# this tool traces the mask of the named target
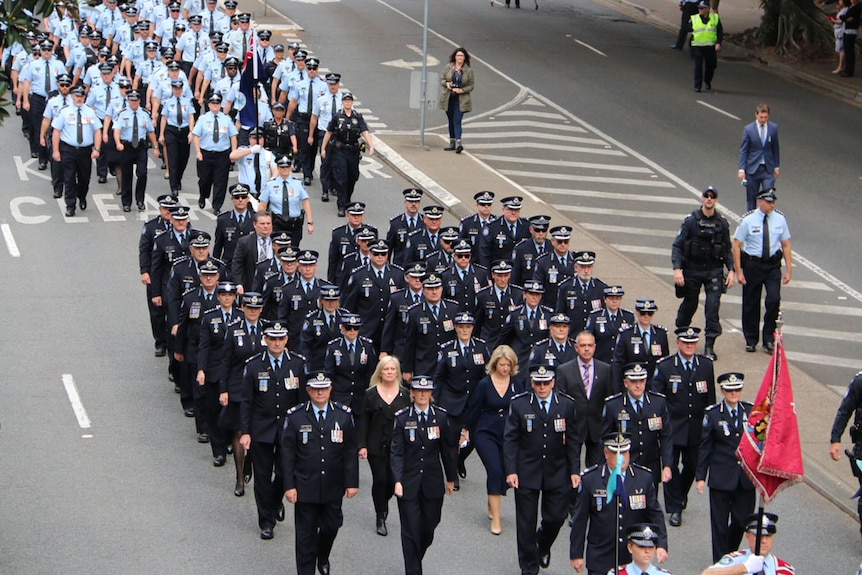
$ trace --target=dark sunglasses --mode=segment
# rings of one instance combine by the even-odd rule
[[[454,257],[458,259],[469,259],[471,256],[471,254],[455,254],[455,256]]]
[[[358,331],[360,328],[357,326],[344,326],[344,329],[348,331]]]

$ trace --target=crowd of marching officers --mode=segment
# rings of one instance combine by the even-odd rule
[[[518,559],[522,573],[532,574],[549,565],[551,547],[567,519],[572,528],[570,558],[573,568],[601,574],[631,559],[625,533],[632,525],[653,525],[659,563],[667,558],[667,524],[680,527],[691,487],[709,488],[714,557],[737,550],[754,503],[754,490],[733,456],[752,406],[740,400],[743,373],[714,374],[712,359],[696,351],[702,335],[697,327],[681,326],[671,332],[652,321],[658,307],[652,298],[638,298],[632,311],[622,305],[625,289],[594,277],[595,253],[569,250],[572,228],[552,225],[548,216],[521,217],[521,197],[496,198],[490,190],[475,194],[476,212],[456,226],[442,226],[443,207],[424,203],[421,189],[403,190],[403,210],[380,229],[366,221],[366,206],[358,201],[346,204],[346,223],[332,230],[327,255],[300,246],[298,236],[279,226],[273,213],[251,207],[252,188],[240,182],[228,190],[233,209],[219,215],[214,233],[189,228],[189,209],[168,193],[159,198],[160,214],[146,223],[140,239],[141,275],[147,291],[156,356],[169,355],[169,371],[186,417],[194,418],[198,441],[210,445],[214,465],[221,468],[232,455],[235,466],[234,494],[241,497],[252,477],[261,539],[270,540],[284,513],[284,499],[295,505],[298,573],[329,573],[329,554],[342,521],[342,499],[357,494],[359,457],[371,465],[376,533],[386,536],[390,499],[397,498],[406,573],[421,573],[421,561],[440,521],[444,495],[458,490],[466,472],[465,460],[476,447],[488,477],[488,512],[493,535],[501,532],[499,496],[514,488]],[[615,472],[626,479],[625,493],[608,499],[608,483]],[[664,505],[659,504],[658,486],[663,485]],[[503,213],[491,214],[497,202]]]

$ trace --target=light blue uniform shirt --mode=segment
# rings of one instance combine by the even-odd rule
[[[174,25],[181,23],[185,25],[188,30],[188,22],[179,17],[177,19],[169,18],[162,21],[156,29],[156,34],[161,40],[161,47],[173,47],[174,45],[171,41],[174,37]]]
[[[732,239],[743,242],[743,251],[749,255],[759,258],[762,254],[763,224],[764,213],[758,209],[748,213],[741,221]],[[769,257],[774,256],[781,247],[781,242],[789,240],[791,236],[787,220],[781,212],[774,210],[768,215],[769,238]]]
[[[215,26],[215,30],[225,34],[230,31],[230,18],[224,13],[217,9],[212,12],[212,18]],[[207,7],[199,13],[202,17],[202,30],[208,34],[212,31],[210,28],[210,16],[211,12]]]
[[[45,91],[45,72],[47,66],[50,87],[50,91],[57,90],[57,85],[56,76],[67,73],[63,63],[55,57],[52,57],[48,60],[41,58],[34,60],[19,76],[19,83],[25,81],[31,81],[30,93],[47,98],[49,93]]]
[[[105,38],[115,33],[116,26],[117,26],[124,20],[118,8],[114,8],[113,10],[105,8],[99,16],[95,26],[97,30],[100,30]]]
[[[166,70],[165,64],[156,58],[152,59],[145,59],[140,66],[136,66],[136,73],[140,76],[143,83],[149,85],[155,74],[163,69]]]
[[[302,185],[301,181],[292,177],[285,180],[279,176],[274,179],[267,182],[264,186],[259,201],[264,202],[268,202],[268,208],[272,213],[286,217],[299,217],[302,209],[302,201],[309,198],[308,194]],[[283,189],[283,184],[286,180],[287,184],[289,203],[289,214],[282,214],[283,197],[282,193]]]
[[[323,95],[329,93],[327,84],[318,77],[311,80],[306,76],[305,81],[297,81],[290,90],[289,95],[289,100],[297,99],[297,105],[296,112],[300,114],[307,114],[311,108],[309,105],[309,97],[312,103],[318,98]]]
[[[102,122],[96,115],[94,110],[90,107],[83,104],[80,108],[73,104],[63,108],[53,120],[51,124],[52,128],[60,131],[60,137],[61,141],[72,146],[79,147],[93,146],[95,140],[94,136],[96,131],[102,129]],[[78,119],[78,111],[81,110],[81,121],[83,136],[82,142],[78,143],[77,135]]]
[[[254,162],[256,154],[252,153],[238,160],[236,163],[238,170],[238,182],[247,185],[255,192],[263,190],[256,190],[255,185],[255,169]],[[266,188],[270,177],[273,170],[272,165],[275,161],[275,156],[271,151],[262,149],[258,156],[261,175],[261,187]],[[243,146],[239,148],[249,149],[250,146]]]
[[[89,92],[86,102],[88,106],[92,107],[95,111],[101,121],[116,104],[122,105],[122,95],[119,87],[115,81],[108,85],[93,86]]]
[[[196,33],[192,29],[186,31],[178,41],[176,45],[176,50],[182,51],[182,61],[192,63],[194,63],[201,53],[205,51],[209,43],[209,37],[202,31]]]
[[[133,132],[134,126],[134,117],[137,116],[138,122],[138,131],[137,135],[138,141],[145,142],[148,138],[147,134],[155,131],[150,116],[143,108],[139,107],[136,113],[130,107],[122,111],[113,121],[113,130],[120,129],[120,141],[134,142],[134,136]]]
[[[157,85],[153,87],[153,95],[160,100],[164,100],[173,97],[173,91],[170,78],[166,78],[166,79],[159,81]],[[193,94],[191,90],[186,76],[184,72],[180,71],[179,74],[178,79],[183,80],[183,90],[182,95],[185,97],[192,98]]]
[[[318,116],[317,130],[325,130],[329,126],[333,113],[342,110],[341,97],[341,92],[333,94],[327,90],[327,93],[319,97],[314,101],[312,114]],[[333,96],[335,99],[335,108],[333,109],[332,104]]]
[[[162,110],[161,115],[166,118],[168,125],[178,128],[187,128],[190,124],[190,118],[194,113],[194,108],[190,97],[182,96],[178,99],[174,96],[162,100]],[[181,109],[182,119],[182,123],[177,124],[177,109],[178,105]]]
[[[223,113],[219,112],[217,116],[218,125],[220,137],[218,143],[213,140],[214,125],[216,118],[210,111],[201,116],[199,120],[196,124],[192,133],[200,138],[200,146],[201,150],[213,151],[217,152],[222,151],[228,151],[231,147],[231,137],[237,136],[238,132],[233,122],[229,116]]]
[[[279,85],[280,90],[289,93],[295,84],[299,82],[307,82],[308,78],[308,74],[307,70],[302,70],[295,68],[289,72],[283,72],[281,78],[281,82]]]

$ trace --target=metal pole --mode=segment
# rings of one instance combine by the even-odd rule
[[[429,0],[424,0],[423,46],[422,76],[421,79],[421,97],[420,120],[420,146],[425,147],[425,128],[427,101],[427,67],[428,45],[428,29],[429,7]]]

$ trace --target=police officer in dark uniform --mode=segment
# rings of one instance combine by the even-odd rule
[[[298,152],[298,145],[296,141],[296,132],[294,124],[286,118],[286,106],[280,102],[275,102],[272,106],[273,119],[266,122],[263,127],[264,143],[264,148],[273,152],[277,158],[283,156],[287,156],[291,157]]]
[[[603,434],[618,432],[629,433],[632,438],[632,461],[650,470],[656,491],[660,482],[670,481],[673,450],[672,429],[666,398],[660,394],[647,390],[647,367],[639,363],[630,363],[625,367],[624,374],[625,391],[606,398],[603,416]]]
[[[858,372],[854,377],[847,390],[836,414],[830,436],[830,456],[835,461],[839,461],[841,457],[841,438],[852,416],[854,421],[849,430],[850,438],[854,445],[853,449],[844,451],[850,458],[851,468],[862,489],[862,471],[859,467],[859,461],[862,457],[862,372]],[[862,498],[857,498],[857,513],[862,519]]]
[[[387,263],[391,246],[383,239],[376,241],[370,245],[371,258],[368,265],[353,270],[347,279],[343,305],[361,317],[360,335],[371,339],[376,349],[380,351],[384,327],[384,321],[393,293],[406,287],[403,268]]]
[[[373,142],[366,123],[361,114],[353,110],[354,95],[347,91],[342,96],[342,110],[334,113],[324,136],[320,151],[321,157],[325,159],[331,154],[332,183],[337,196],[338,216],[343,217],[346,209],[352,200],[353,191],[359,176],[359,165],[361,154],[360,136],[363,138],[369,155],[374,155]]]
[[[457,306],[454,302],[444,300],[441,277],[429,272],[423,280],[423,301],[409,308],[403,330],[403,349],[399,349],[396,341],[395,355],[401,359],[404,379],[409,381],[413,375],[418,373],[425,374],[433,373],[436,367],[437,356],[442,345],[456,338],[454,319],[458,311]]]
[[[313,250],[302,250],[298,257],[300,277],[291,284],[285,284],[282,289],[282,299],[278,313],[279,319],[285,323],[292,340],[298,343],[300,339],[301,330],[305,319],[310,312],[318,308],[321,287],[331,285],[316,276],[317,268],[318,252]]]
[[[272,233],[269,238],[272,244],[272,257],[263,259],[255,265],[252,285],[254,290],[262,293],[267,279],[274,274],[282,276],[282,283],[290,283],[298,278],[298,251],[292,247],[292,237],[286,232]],[[294,258],[281,259],[281,255],[290,248]],[[277,305],[273,311],[271,307],[266,310],[277,314]]]
[[[528,220],[519,216],[524,198],[518,196],[511,196],[502,199],[503,215],[495,220],[484,226],[479,243],[479,256],[478,263],[489,268],[492,263],[498,260],[512,260],[514,247],[522,240],[530,237]]]
[[[424,228],[424,218],[419,212],[420,204],[423,194],[423,190],[416,188],[407,188],[402,191],[404,198],[405,212],[390,219],[389,228],[385,237],[391,248],[390,259],[393,263],[401,266],[405,265],[404,254],[408,235],[420,228]]]
[[[733,372],[719,375],[717,381],[725,399],[709,407],[705,412],[702,424],[702,432],[696,476],[696,490],[702,495],[708,475],[713,562],[718,562],[724,555],[738,550],[745,530],[744,519],[755,511],[756,493],[753,485],[742,468],[736,454],[744,427],[753,405],[740,399],[744,385],[744,374]]]
[[[479,250],[480,238],[485,227],[498,217],[491,213],[493,203],[495,196],[494,192],[488,190],[479,192],[473,196],[477,207],[477,212],[461,219],[459,227],[460,236],[469,240],[473,249],[473,260],[479,262]]]
[[[433,271],[442,276],[445,271],[455,266],[454,245],[460,240],[458,228],[454,226],[448,226],[446,227],[441,227],[437,236],[439,249],[429,255],[425,261],[426,267],[429,272]]]
[[[665,396],[670,414],[673,446],[672,475],[664,490],[665,506],[671,526],[680,526],[681,514],[687,504],[688,494],[695,477],[701,440],[703,415],[707,407],[715,403],[715,381],[712,360],[695,352],[700,336],[699,328],[686,326],[675,329],[678,352],[659,361],[651,383],[652,390]],[[681,459],[682,471],[678,467]]]
[[[676,327],[689,326],[697,308],[701,286],[705,292],[704,312],[706,321],[704,355],[715,361],[714,342],[722,332],[719,317],[720,295],[735,284],[735,276],[728,220],[716,211],[718,191],[710,185],[702,193],[702,206],[685,218],[672,246],[672,260],[677,296],[683,299],[677,312]],[[725,266],[729,271],[726,279],[723,274]]]
[[[333,399],[351,408],[357,417],[361,416],[365,391],[369,386],[370,379],[378,361],[378,353],[370,339],[359,335],[362,321],[358,314],[344,313],[340,316],[341,326],[341,335],[328,343],[323,369],[331,376],[333,384]]]
[[[540,365],[545,365],[555,368],[578,357],[573,342],[569,337],[571,320],[564,314],[554,314],[549,319],[549,337],[539,341],[534,345],[530,354],[528,364],[530,368]]]
[[[314,575],[315,566],[322,575],[329,575],[330,567],[329,556],[339,529],[343,523],[342,505],[344,496],[352,499],[359,491],[358,439],[351,409],[330,399],[333,384],[324,372],[309,374],[308,383],[309,401],[294,407],[287,413],[281,438],[281,454],[284,477],[284,495],[288,502],[294,504],[296,565],[296,575]]]
[[[364,217],[366,205],[362,202],[353,202],[347,208],[347,224],[333,229],[328,253],[328,259],[327,278],[330,283],[336,284],[337,276],[345,256],[357,250],[356,234],[362,227],[367,227],[377,233],[377,229],[373,226],[364,226]]]
[[[418,262],[405,269],[405,282],[408,287],[392,292],[383,323],[380,347],[381,356],[395,354],[396,350],[403,350],[402,332],[407,321],[407,313],[410,307],[423,301],[424,297],[422,284],[426,269],[424,263]]]
[[[518,357],[518,364],[526,366],[533,346],[543,339],[548,337],[550,324],[549,323],[550,317],[555,314],[552,309],[540,304],[544,288],[541,283],[534,280],[528,280],[523,287],[523,294],[524,302],[507,315],[503,329],[496,344],[506,344],[512,347]]]
[[[451,437],[449,441],[453,461],[458,461],[458,477],[466,477],[465,461],[472,449],[472,445],[459,449],[461,429],[465,427],[465,417],[470,396],[477,384],[485,375],[490,353],[484,341],[473,337],[475,320],[471,313],[462,311],[456,315],[454,320],[457,337],[440,348],[434,379],[435,384],[434,395],[435,403],[446,409],[449,419]],[[455,484],[456,491],[460,488],[459,481],[456,477]]]
[[[622,389],[622,385],[624,366],[634,362],[646,364],[648,373],[648,385],[654,373],[656,364],[659,359],[669,355],[669,348],[666,328],[660,325],[652,325],[652,319],[657,309],[654,299],[649,298],[636,299],[635,312],[636,324],[620,332],[614,350],[614,357],[612,365],[614,386],[618,389]]]
[[[201,444],[209,442],[204,392],[195,385],[202,319],[206,312],[219,306],[216,290],[219,279],[219,265],[213,260],[208,259],[200,265],[200,285],[189,288],[182,296],[178,316],[174,357],[180,364],[180,397],[184,410],[193,407],[198,440]]]
[[[437,205],[429,205],[423,207],[425,225],[409,234],[404,252],[404,261],[411,262],[426,261],[429,256],[440,249],[440,229],[444,212],[444,207]],[[435,271],[434,268],[428,267],[426,262],[426,268],[428,272]]]
[[[345,289],[353,271],[370,265],[371,259],[370,245],[377,239],[377,230],[368,226],[364,226],[354,234],[357,249],[351,253],[347,254],[342,261],[340,269],[336,275],[336,284]]]
[[[512,258],[514,266],[511,282],[521,286],[523,282],[534,278],[538,259],[542,255],[551,251],[551,246],[546,240],[551,216],[538,215],[529,217],[531,237],[521,241],[515,246]],[[555,305],[555,301],[551,306]]]
[[[324,369],[328,344],[340,335],[341,318],[349,312],[344,308],[340,306],[341,290],[336,286],[325,286],[320,289],[320,308],[312,311],[305,318],[300,338],[300,352],[308,359],[310,370],[319,371]]]
[[[422,575],[422,560],[433,541],[434,532],[440,521],[444,494],[450,494],[454,491],[455,466],[448,441],[450,435],[448,416],[443,408],[432,406],[431,401],[434,383],[429,376],[416,374],[411,383],[411,393],[412,405],[396,412],[391,447],[391,465],[401,524],[401,542],[406,575]]]
[[[210,257],[209,248],[212,239],[208,233],[198,230],[191,230],[189,242],[190,254],[174,261],[168,281],[166,306],[169,325],[172,329],[177,323],[178,313],[182,296],[186,291],[199,285],[199,274],[201,266],[210,258],[219,268],[220,279],[225,280],[230,279],[226,265],[220,260]]]
[[[657,544],[657,561],[662,562],[667,559],[668,540],[663,515],[650,474],[650,470],[630,460],[631,441],[628,434],[617,432],[605,435],[605,463],[584,470],[577,500],[570,539],[570,560],[574,569],[581,573],[586,566],[589,575],[606,575],[614,570],[616,565],[631,562],[631,555],[626,546],[626,530],[634,524],[647,523],[654,524],[658,533]],[[622,479],[622,489],[618,477]]]
[[[159,205],[159,215],[154,216],[145,222],[139,241],[139,265],[142,283],[146,286],[147,301],[149,312],[151,329],[154,340],[156,358],[166,355],[167,345],[166,337],[167,329],[165,311],[163,307],[157,307],[152,300],[152,289],[153,275],[152,270],[155,241],[157,237],[172,229],[170,209],[177,204],[175,197],[170,195],[160,195],[157,200]]]
[[[472,312],[476,306],[476,295],[481,289],[489,286],[491,282],[487,269],[481,266],[472,264],[472,247],[467,239],[462,239],[453,245],[454,265],[441,273],[444,289],[444,294],[447,299],[457,302],[459,310]]]
[[[475,310],[476,324],[476,330],[481,338],[486,341],[488,347],[492,350],[496,348],[510,313],[523,303],[523,290],[519,287],[511,284],[510,280],[513,268],[512,263],[506,260],[500,260],[493,263],[491,270],[492,284],[476,293],[476,306]]]
[[[543,283],[546,289],[543,299],[543,304],[552,307],[556,306],[558,298],[558,287],[566,279],[575,276],[575,262],[577,258],[568,249],[571,236],[572,228],[565,226],[557,226],[550,229],[551,243],[553,249],[546,252],[536,261],[535,278]]]
[[[622,286],[616,285],[604,287],[604,307],[590,314],[585,329],[594,335],[596,342],[595,358],[609,364],[613,361],[614,350],[619,332],[635,324],[634,314],[630,311],[619,307],[625,292]]]
[[[512,397],[505,425],[503,441],[503,457],[507,484],[515,490],[518,559],[522,575],[537,575],[539,567],[546,568],[550,565],[551,548],[566,518],[571,491],[580,485],[580,455],[582,443],[578,435],[574,400],[565,394],[554,391],[555,371],[541,364],[530,371],[532,390]],[[537,531],[540,494],[542,499],[541,522]]]
[[[292,284],[299,279],[298,268],[298,252],[291,247],[287,246],[279,252],[277,258],[279,262],[278,269],[272,269],[265,267],[256,274],[254,290],[262,294],[265,302],[263,316],[267,320],[277,320],[284,293],[284,287]],[[258,266],[265,266],[270,260],[263,262]],[[274,247],[278,244],[273,242]]]
[[[205,312],[200,322],[200,336],[195,387],[197,394],[203,397],[202,405],[213,456],[213,466],[218,467],[225,466],[229,437],[219,424],[221,381],[225,376],[222,359],[225,349],[228,336],[232,330],[241,328],[244,317],[242,311],[234,307],[237,295],[237,285],[230,282],[219,282],[216,291],[219,306]]]
[[[249,204],[250,188],[244,184],[236,183],[229,188],[230,197],[235,209],[220,214],[217,218],[215,231],[213,237],[213,256],[228,262],[232,262],[237,241],[244,236],[255,232],[252,217],[254,210]]]
[[[250,451],[255,476],[254,489],[261,539],[272,540],[276,521],[284,519],[284,508],[281,502],[285,491],[282,461],[282,435],[286,413],[305,398],[306,377],[307,369],[305,358],[287,349],[288,337],[286,326],[278,321],[268,326],[264,331],[266,350],[248,359],[244,366],[240,411],[241,447]]]
[[[595,262],[595,253],[591,251],[582,251],[574,254],[575,274],[563,280],[558,286],[558,298],[556,304],[556,311],[565,313],[572,318],[572,330],[578,333],[585,328],[590,314],[602,308],[604,304],[604,289],[608,285],[592,275]]]

